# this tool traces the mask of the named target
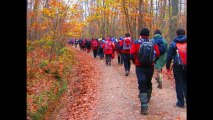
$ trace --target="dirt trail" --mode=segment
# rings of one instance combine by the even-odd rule
[[[124,76],[124,66],[117,63],[117,58],[114,59],[111,66],[106,66],[104,60],[100,60],[96,58],[99,63],[96,68],[101,69],[102,77],[98,84],[98,93],[97,104],[92,108],[95,108],[91,111],[93,118],[92,116],[91,120],[177,120],[175,119],[182,120],[186,120],[186,108],[182,109],[183,108],[177,108],[175,105],[176,100],[176,96],[174,84],[170,81],[166,80],[163,81],[163,89],[158,89],[156,80],[152,79],[153,88],[152,97],[150,101],[149,108],[149,115],[145,116],[140,114],[140,102],[138,96],[138,88],[134,64],[131,65],[130,76]]]
[[[98,58],[96,58],[94,63],[96,66],[98,71],[102,73],[99,80],[97,82],[97,90],[96,97],[93,102],[87,115],[85,120],[186,120],[186,108],[182,109],[175,106],[176,98],[176,94],[174,84],[172,84],[172,81],[164,80],[163,83],[163,89],[158,89],[157,86],[156,80],[152,79],[153,89],[152,96],[149,105],[148,115],[144,116],[145,115],[140,114],[140,102],[138,96],[138,88],[134,64],[131,65],[130,76],[124,76],[124,66],[117,63],[117,58],[113,59],[111,66],[106,66],[105,61]],[[63,114],[67,106],[65,104],[61,110],[57,110],[54,114],[60,113],[61,116],[65,116]],[[57,114],[58,120],[60,119],[73,120],[73,118],[61,117]],[[90,54],[92,55],[92,51]],[[90,58],[93,59],[95,58]],[[65,115],[68,116],[70,115]]]

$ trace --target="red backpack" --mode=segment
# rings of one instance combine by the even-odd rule
[[[177,48],[179,55],[180,61],[181,59],[181,64],[183,65],[187,65],[187,43],[186,42],[184,43],[176,43]]]
[[[129,50],[131,47],[131,42],[130,38],[125,38],[123,42],[123,50]]]
[[[112,43],[108,41],[107,40],[104,48],[104,49],[108,50],[112,49]]]
[[[93,42],[93,47],[97,49],[98,47],[98,42],[96,41]]]

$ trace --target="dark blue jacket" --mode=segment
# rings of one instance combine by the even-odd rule
[[[176,43],[182,43],[187,42],[187,37],[183,35],[180,35],[178,36],[171,42],[169,47],[167,56],[166,69],[170,69],[170,65],[173,58],[173,65],[177,65],[177,58],[176,49],[177,51]]]

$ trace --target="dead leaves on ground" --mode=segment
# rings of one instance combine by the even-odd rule
[[[96,93],[97,80],[101,79],[100,78],[100,73],[96,67],[95,60],[88,54],[87,53],[78,51],[78,55],[76,57],[77,61],[78,61],[74,68],[76,71],[76,79],[73,84],[73,89],[71,90],[72,96],[72,101],[69,102],[67,106],[67,107],[69,114],[65,114],[64,118],[72,118],[76,120],[85,119],[89,119],[85,117],[87,117],[91,108],[91,105],[95,99]]]

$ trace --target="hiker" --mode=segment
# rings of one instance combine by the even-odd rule
[[[115,51],[116,51],[115,47],[114,47],[112,55],[112,59],[116,58],[115,57]],[[115,38],[112,37],[110,40],[111,40],[111,43],[112,41],[115,46],[115,41],[116,43]]]
[[[102,46],[105,41],[106,40],[102,40],[99,42],[98,53],[98,54],[101,60],[104,58],[104,52]]]
[[[94,58],[96,58],[99,45],[99,43],[97,39],[92,39],[91,48],[92,46],[93,54]]]
[[[101,43],[102,38],[98,38],[98,43],[99,45],[97,49],[97,56],[101,56],[99,54],[99,47]]]
[[[166,63],[166,67],[168,74],[169,74],[171,70],[170,65],[173,58],[173,67],[172,65],[174,77],[176,86],[176,90],[177,98],[176,106],[182,108],[184,107],[184,96],[187,104],[187,79],[186,75],[187,69],[187,38],[185,34],[185,30],[183,29],[178,29],[176,32],[176,36],[172,42],[170,43],[168,51],[167,59]]]
[[[119,64],[123,64],[123,58],[121,50],[122,50],[122,40],[124,40],[124,38],[122,37],[120,37],[116,45],[116,48],[118,56],[118,62]]]
[[[91,40],[87,40],[85,44],[87,51],[87,53],[89,53],[91,49]]]
[[[106,65],[109,66],[111,65],[111,61],[113,52],[113,50],[115,47],[114,43],[109,39],[111,38],[106,38],[106,41],[103,43],[102,48],[103,48],[106,59]]]
[[[71,39],[71,43],[73,47],[74,44],[74,39]]]
[[[85,51],[86,51],[86,45],[87,39],[84,39],[81,46],[82,46],[82,50]]]
[[[69,46],[70,44],[71,46],[71,42],[72,42],[70,38],[68,41]]]
[[[138,82],[139,96],[141,104],[141,114],[147,115],[148,114],[147,109],[148,111],[148,103],[151,97],[152,89],[152,84],[151,82],[154,71],[154,62],[157,57],[158,59],[159,53],[158,45],[154,43],[149,40],[149,31],[147,28],[143,28],[140,32],[140,39],[133,42],[130,51],[130,57],[132,61],[135,65],[136,69],[136,74]]]
[[[73,44],[75,44],[75,48],[77,48],[78,40],[79,39],[75,39],[75,43]]]
[[[130,57],[130,50],[132,41],[129,33],[126,33],[125,36],[124,40],[122,40],[121,44],[122,48],[121,52],[123,57],[124,66],[125,70],[125,76],[128,76],[130,71],[131,64]]]
[[[78,43],[79,45],[80,50],[83,50],[82,43],[83,43],[83,39],[79,39]]]
[[[160,89],[162,89],[162,77],[163,79],[162,69],[166,63],[167,55],[167,42],[162,36],[162,34],[160,30],[155,30],[154,35],[154,39],[153,37],[152,41],[157,44],[159,49],[160,54],[159,58],[156,61],[154,67],[156,72],[156,76],[155,79],[157,80],[158,86],[156,86]]]

